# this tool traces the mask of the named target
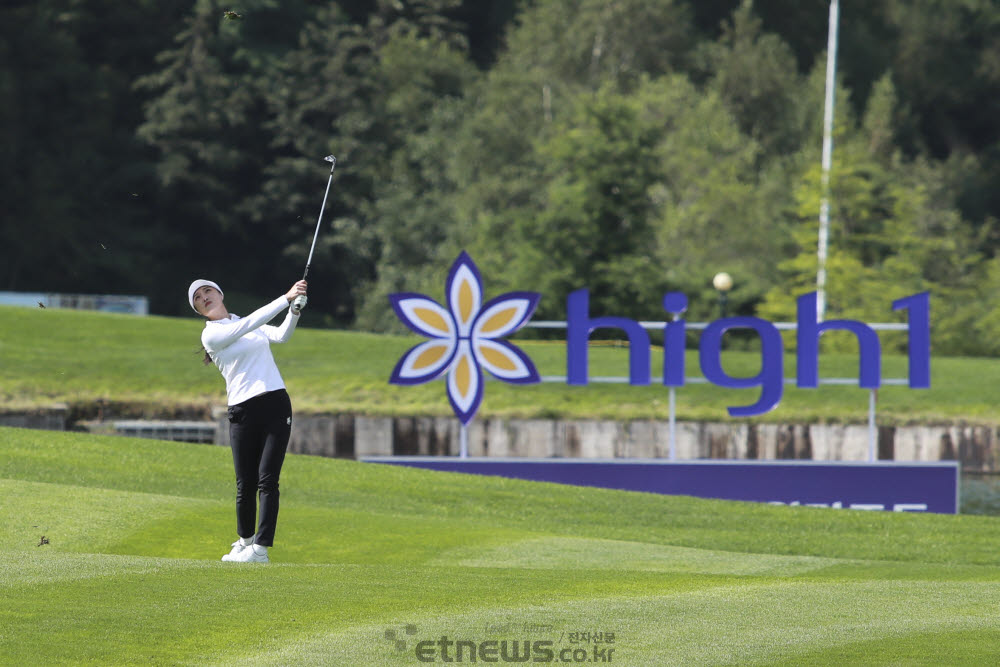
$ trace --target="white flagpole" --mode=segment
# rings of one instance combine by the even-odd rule
[[[817,285],[817,319],[822,322],[825,318],[826,300],[826,267],[829,231],[830,190],[829,186],[833,147],[832,136],[834,117],[834,102],[837,38],[839,18],[839,0],[831,0],[829,15],[829,21],[824,118],[824,132],[822,152],[822,188],[819,224]]]

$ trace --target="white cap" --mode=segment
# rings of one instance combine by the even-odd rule
[[[219,286],[214,282],[203,279],[199,279],[192,282],[188,290],[189,303],[194,311],[198,312],[194,305],[194,295],[197,289],[204,286],[209,286],[214,288],[220,292],[220,293],[224,298],[224,294]]]

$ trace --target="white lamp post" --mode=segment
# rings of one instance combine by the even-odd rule
[[[726,308],[728,300],[728,292],[732,289],[733,283],[732,277],[727,272],[719,272],[714,277],[712,283],[719,295],[720,317],[726,318]]]

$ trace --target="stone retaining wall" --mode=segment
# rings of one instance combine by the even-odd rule
[[[600,458],[669,458],[668,422],[638,421],[484,419],[471,422],[468,433],[469,456]],[[676,426],[676,455],[678,459],[720,458],[737,459],[794,459],[868,461],[868,429],[866,425],[816,424],[773,424],[678,422]],[[347,415],[295,416],[289,452],[348,458],[391,455],[458,455],[460,432],[457,420],[449,417],[373,417]],[[954,424],[935,426],[878,426],[877,443],[879,460],[914,461],[960,460],[965,471],[1000,472],[1000,429],[992,426]],[[228,446],[228,426],[223,413],[216,443]]]
[[[12,412],[0,412],[0,426],[50,430],[66,430],[70,420],[70,408],[65,404],[58,404],[35,410]]]
[[[526,419],[480,419],[469,426],[469,455],[478,456],[613,458],[667,458],[670,452],[667,421],[534,420]],[[739,459],[799,459],[865,461],[868,457],[868,431],[865,425],[678,422],[676,426],[676,453],[678,459],[718,458]],[[354,458],[377,455],[457,455],[459,451],[459,424],[453,417],[375,417],[343,414],[294,417],[289,451],[320,456]],[[1000,472],[1000,426],[949,424],[928,426],[878,427],[878,459],[909,461],[959,460],[967,472]],[[0,425],[56,430],[74,427],[67,406],[55,406],[51,409],[19,413],[0,413]],[[224,408],[212,411],[212,418],[218,425],[216,443],[228,446],[228,425]]]

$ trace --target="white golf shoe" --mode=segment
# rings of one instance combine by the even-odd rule
[[[228,559],[232,562],[242,562],[265,563],[269,562],[267,548],[260,545],[253,545],[245,547],[238,553]]]
[[[235,560],[235,557],[245,550],[251,547],[249,546],[245,546],[238,540],[232,544],[232,550],[221,558],[222,561],[231,561]]]

